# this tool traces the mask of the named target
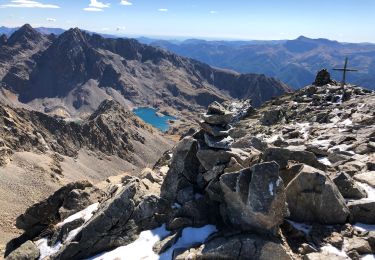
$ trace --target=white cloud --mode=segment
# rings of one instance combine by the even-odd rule
[[[0,8],[61,8],[57,5],[49,4],[44,4],[40,2],[31,0],[13,0],[9,2],[11,3],[0,5]]]
[[[211,9],[210,14],[217,14],[218,12],[214,10],[212,10]]]
[[[105,3],[95,0],[90,0],[90,2],[89,7],[96,8],[101,8],[101,9],[110,7],[110,4],[109,3]]]
[[[120,4],[123,5],[128,6],[132,5],[132,3],[126,0],[121,0]]]
[[[110,6],[110,4],[108,3],[104,3],[97,0],[90,0],[90,2],[89,7],[87,7],[83,9],[84,11],[97,12],[103,11],[104,8],[109,8]]]
[[[91,7],[88,7],[83,9],[85,11],[95,12],[99,12],[103,11],[103,9]]]
[[[168,9],[164,8],[159,8],[158,11],[163,12],[168,12]]]
[[[47,21],[51,22],[55,22],[58,20],[54,18],[46,18]]]

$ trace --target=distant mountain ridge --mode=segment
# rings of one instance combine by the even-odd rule
[[[149,44],[164,48],[180,55],[199,60],[213,66],[230,69],[243,73],[251,72],[256,73],[262,73],[268,76],[277,78],[295,88],[299,88],[309,84],[313,81],[316,72],[323,68],[330,69],[343,66],[345,57],[349,57],[349,66],[360,69],[357,73],[351,73],[348,77],[348,81],[368,88],[374,88],[375,84],[375,44],[367,43],[343,43],[326,39],[312,39],[302,36],[294,40],[280,41],[250,41],[246,42],[228,41],[212,41],[196,40],[192,39],[178,43],[174,42],[156,40],[153,42],[149,40]],[[332,71],[333,76],[341,81],[342,74]]]
[[[99,35],[87,33],[77,28],[71,29],[58,36],[45,35],[35,30],[29,25],[25,25],[11,35],[0,47],[0,78],[3,88],[17,94],[18,101],[40,111],[69,117],[92,113],[104,99],[113,98],[127,107],[142,106],[151,106],[175,113],[184,111],[188,112],[199,111],[215,100],[221,101],[236,98],[251,98],[256,107],[273,97],[290,91],[289,87],[278,80],[257,74],[244,74],[213,68],[203,63],[191,59],[185,58],[161,49],[142,44],[133,39],[117,39],[105,38]]]

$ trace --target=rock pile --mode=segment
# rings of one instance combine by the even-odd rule
[[[230,137],[229,134],[232,127],[230,123],[233,119],[234,114],[225,109],[222,105],[217,102],[215,102],[209,105],[207,113],[203,116],[203,120],[200,124],[204,132],[203,134],[205,143],[211,148],[220,149],[230,149],[231,145],[233,142],[233,138]]]
[[[333,79],[332,81],[330,74],[327,69],[322,69],[322,70],[318,72],[314,82],[313,85],[320,86],[322,86],[333,83]]]

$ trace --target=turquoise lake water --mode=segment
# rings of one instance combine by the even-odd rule
[[[166,115],[162,116],[162,117],[157,114],[157,110],[153,108],[144,107],[140,107],[133,110],[134,113],[140,118],[147,123],[159,129],[164,132],[168,130],[169,128],[169,120],[176,120],[176,118],[172,116],[168,116]]]

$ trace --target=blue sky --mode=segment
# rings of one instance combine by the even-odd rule
[[[78,27],[103,33],[134,36],[157,36],[173,38],[186,37],[221,39],[292,39],[302,35],[314,38],[320,37],[350,42],[375,42],[375,0],[250,0],[126,0],[0,0],[0,25],[13,27],[28,23],[34,26],[59,27],[63,28]]]

